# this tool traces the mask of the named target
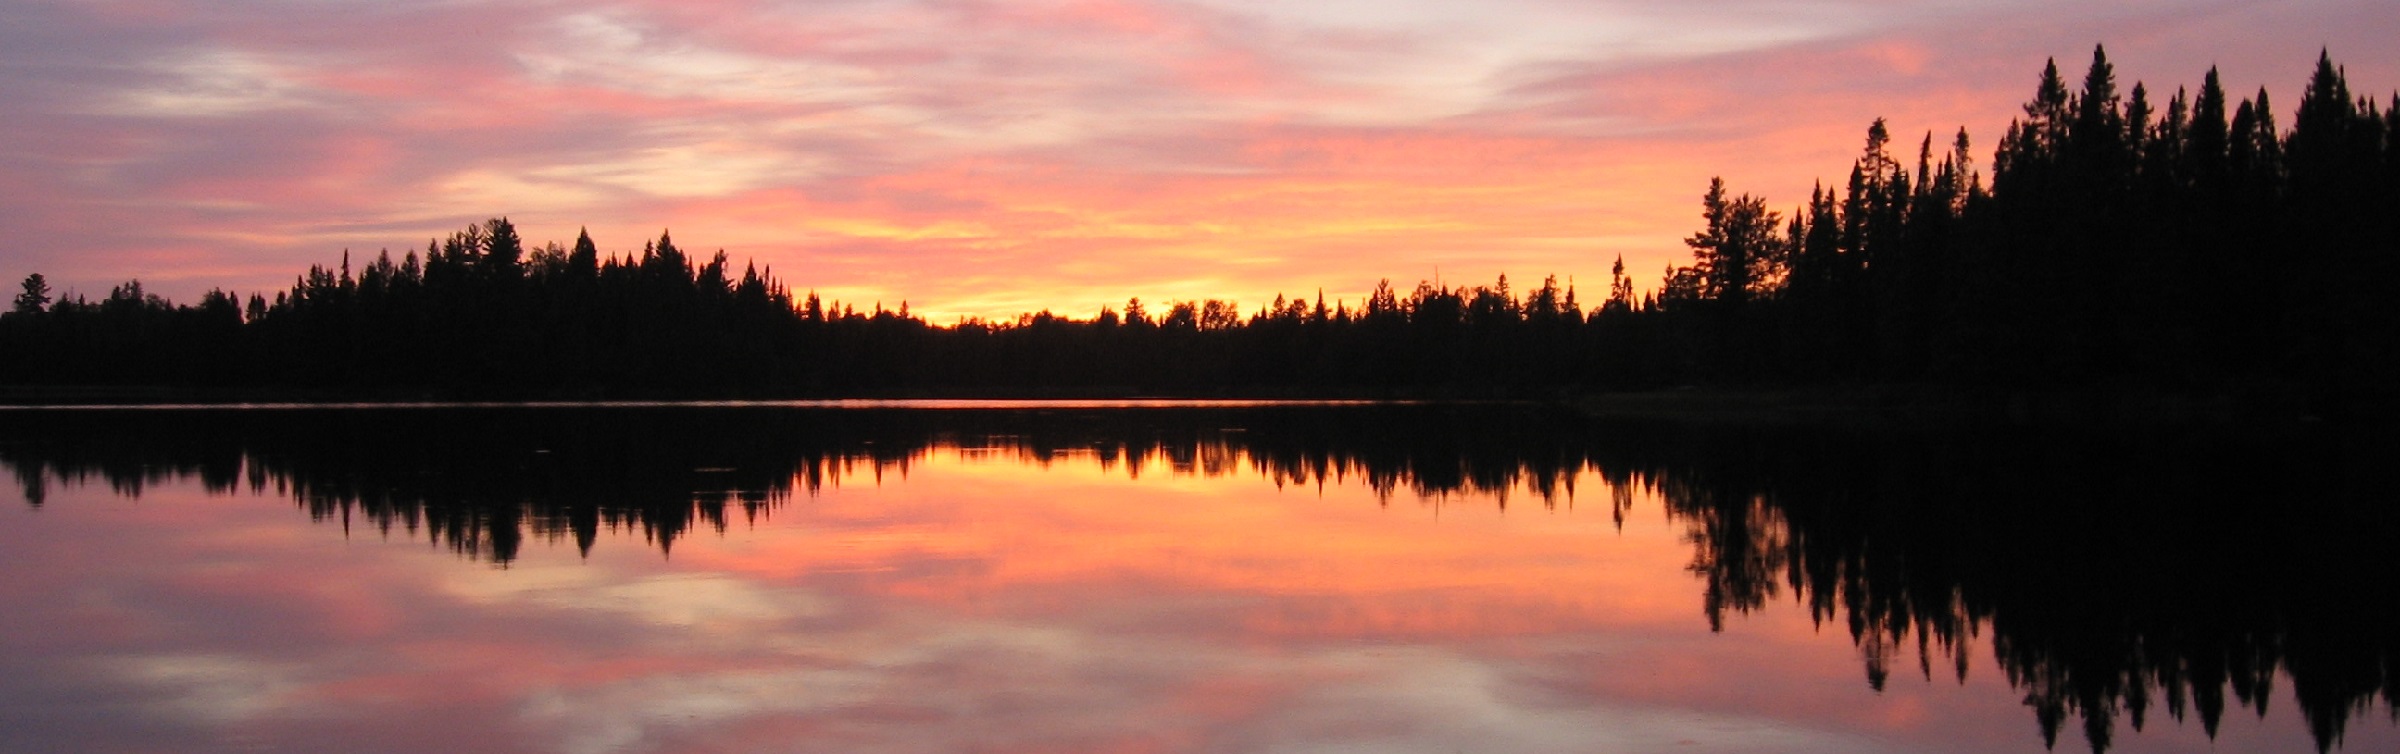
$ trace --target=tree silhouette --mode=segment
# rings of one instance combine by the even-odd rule
[[[2379,287],[2400,274],[2400,114],[2358,95],[2328,52],[2321,52],[2285,132],[2264,90],[2246,101],[2228,98],[2216,69],[2159,105],[2144,82],[2122,86],[2104,48],[2096,47],[2077,88],[2052,61],[1985,164],[1974,159],[1965,130],[1943,142],[1928,130],[1904,163],[1887,122],[1874,118],[1843,180],[1822,182],[1788,217],[1712,178],[1686,265],[1669,265],[1647,293],[1617,264],[1604,302],[1587,312],[1553,277],[1538,288],[1383,280],[1357,302],[1286,294],[1250,312],[1221,298],[1143,303],[1082,317],[1048,311],[938,326],[899,308],[794,295],[770,268],[687,252],[665,230],[634,253],[610,254],[580,230],[572,244],[529,245],[506,217],[469,225],[410,253],[310,267],[285,291],[175,306],[128,282],[101,301],[52,301],[39,274],[28,278],[0,336],[13,358],[0,375],[9,384],[216,387],[367,397],[654,397],[1175,393],[1197,395],[1541,397],[1676,385],[1934,385],[2009,395],[2146,396],[2342,417],[2400,413],[2400,316]]]
[[[29,315],[42,313],[51,302],[51,290],[44,276],[37,273],[30,275],[22,281],[20,294],[13,299],[12,312]]]

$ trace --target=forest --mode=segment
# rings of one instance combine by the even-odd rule
[[[1126,302],[1086,318],[1039,311],[1008,321],[928,322],[907,310],[830,304],[720,252],[703,260],[663,233],[635,254],[603,255],[590,237],[531,247],[504,217],[472,225],[403,255],[315,266],[273,296],[212,291],[195,304],[170,303],[129,280],[101,300],[55,299],[41,274],[27,277],[0,327],[0,387],[272,390],[368,397],[820,397],[874,395],[1203,395],[1540,397],[1685,386],[1932,385],[2004,390],[2145,392],[2293,406],[2322,415],[2391,410],[2400,380],[2400,313],[2387,290],[2400,274],[2400,99],[2353,95],[2343,70],[2322,53],[2285,130],[2264,89],[2247,98],[2225,93],[2213,68],[2195,91],[2121,88],[2102,48],[2075,87],[2051,64],[1981,170],[1965,131],[1908,145],[1876,119],[1848,172],[1787,213],[1711,180],[1687,264],[1668,268],[1658,289],[1638,294],[1620,259],[1606,295],[1591,303],[1559,284],[1394,287],[1387,279],[1359,303],[1293,295],[1248,310],[1228,301]]]

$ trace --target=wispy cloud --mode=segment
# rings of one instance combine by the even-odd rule
[[[2388,44],[2400,11],[2371,1],[2019,4],[1874,0],[1677,5],[1520,0],[1502,3],[878,0],[553,3],[513,1],[173,3],[4,1],[0,40],[1,225],[22,241],[0,251],[0,276],[38,272],[85,292],[134,276],[179,299],[210,286],[267,289],[345,249],[408,248],[486,215],[510,214],[536,239],[571,237],[580,225],[620,252],[670,226],[691,243],[770,263],[798,286],[915,305],[936,316],[1088,311],[1127,296],[1264,298],[1324,288],[1352,298],[1381,278],[1569,275],[1595,288],[1618,253],[1645,276],[1679,256],[1698,189],[1713,175],[1795,205],[1814,178],[1842,172],[1864,123],[1881,114],[1903,133],[1969,128],[1989,145],[2047,56],[2077,65],[2095,41],[2112,43],[2123,78],[2185,83],[2216,62],[2235,86],[2296,85],[2317,47],[2329,44],[2368,92],[2400,77]]]

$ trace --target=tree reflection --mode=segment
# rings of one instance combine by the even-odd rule
[[[2213,737],[2231,695],[2237,705],[2265,714],[2279,670],[2288,678],[2320,751],[2339,744],[2348,720],[2380,699],[2389,710],[2400,649],[2400,605],[2383,580],[2395,564],[2389,543],[2400,521],[2367,471],[2380,453],[2353,439],[2297,435],[2234,441],[2023,432],[1978,435],[1906,433],[1831,438],[1816,432],[1663,432],[1651,436],[1676,460],[1655,469],[1666,506],[1691,520],[1712,626],[1725,610],[1747,611],[1789,586],[1819,621],[1843,621],[1863,654],[1869,682],[1880,689],[1894,668],[1911,664],[1929,680],[1938,668],[1964,679],[1971,638],[1987,633],[1999,665],[2032,708],[2048,745],[2075,719],[2093,751],[2106,751],[2119,718],[2139,732],[2159,705],[2177,721],[2193,714]]]
[[[194,479],[213,492],[273,490],[324,523],[426,539],[470,558],[506,566],[533,540],[592,549],[606,532],[638,536],[667,553],[687,534],[754,522],[829,485],[875,481],[939,452],[1000,453],[1031,464],[1088,463],[1131,476],[1252,474],[1289,486],[1365,485],[1387,502],[1401,496],[1496,505],[1573,505],[1578,479],[1605,483],[1610,513],[1621,523],[1639,491],[1652,492],[1687,529],[1710,627],[1789,595],[1820,623],[1846,628],[1862,657],[1866,682],[1880,691],[1896,673],[1965,680],[1975,645],[1985,641],[2011,685],[2023,693],[2047,745],[2075,723],[2094,752],[2108,749],[2118,720],[2139,732],[2157,711],[2215,732],[2231,704],[2264,715],[2281,675],[2322,751],[2338,745],[2352,716],[2392,707],[2400,666],[2400,602],[2388,586],[2400,523],[2376,472],[2385,446],[2298,430],[2240,438],[2016,431],[1959,432],[1584,422],[1535,407],[1288,407],[1236,409],[988,411],[879,411],[746,408],[466,409],[20,413],[0,431],[0,454],[32,506],[45,505],[52,484],[102,484],[127,497],[168,479]]]

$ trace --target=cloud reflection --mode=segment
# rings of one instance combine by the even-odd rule
[[[1589,425],[1543,411],[1432,406],[1001,412],[659,408],[381,409],[220,412],[81,412],[72,427],[0,432],[0,456],[39,504],[0,505],[0,549],[14,578],[1,584],[0,711],[1,750],[76,741],[257,741],[292,750],[360,740],[393,750],[647,751],[1500,750],[1727,748],[1797,751],[2019,750],[2035,741],[2027,717],[2116,728],[2158,700],[2142,745],[2274,749],[2314,736],[2371,751],[2400,733],[2356,712],[2383,694],[2374,664],[2392,656],[2384,595],[2319,592],[2388,566],[2389,509],[2328,463],[2311,442],[2233,451],[1995,434],[1922,436]],[[2340,530],[2259,542],[2259,510],[2307,511],[2346,522]],[[2156,584],[2213,584],[2196,602]]]

